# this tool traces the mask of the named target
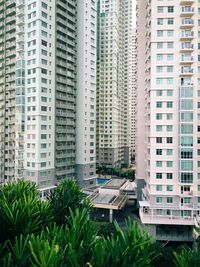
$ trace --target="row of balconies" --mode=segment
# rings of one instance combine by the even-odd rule
[[[16,22],[17,25],[20,26],[24,25],[24,17],[21,17],[17,19]]]
[[[6,45],[7,50],[8,49],[16,46],[16,44],[13,40],[13,42],[7,42]]]
[[[65,133],[63,134],[67,133],[68,135],[68,133],[73,134],[75,134],[75,129],[64,129],[57,127],[56,128],[56,132],[59,133]]]
[[[66,109],[70,109],[74,110],[75,105],[70,103],[56,103],[56,108]]]
[[[69,150],[67,149],[74,150],[75,149],[75,145],[69,144],[63,144],[59,145],[57,142],[56,147],[56,149],[59,150]]]
[[[13,8],[7,8],[6,11],[6,15],[11,14],[9,13],[14,13],[16,9],[14,8],[16,7],[11,7]]]
[[[24,27],[22,26],[17,26],[16,28],[16,32],[17,34],[24,33]]]
[[[7,25],[6,28],[6,32],[13,31],[15,30],[16,26],[17,25],[13,24],[11,25]]]
[[[10,24],[12,22],[14,25],[15,23],[15,17],[13,16],[9,16],[11,17],[7,17],[5,22],[6,24]]]
[[[75,100],[76,99],[72,96],[68,96],[67,94],[62,94],[56,93],[56,99],[64,100],[65,101],[74,102]]]
[[[70,117],[74,118],[75,114],[74,112],[69,112],[71,111],[66,112],[58,110],[57,109],[56,114],[57,116],[66,117]]]
[[[18,0],[16,1],[17,7],[23,7],[24,5],[24,0]]]
[[[65,167],[70,165],[74,165],[75,161],[71,161],[67,160],[67,161],[60,162],[56,162],[55,165],[57,167]],[[74,156],[74,152],[71,156],[73,157]]]

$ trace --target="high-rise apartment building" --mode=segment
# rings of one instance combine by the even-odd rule
[[[95,138],[89,143],[89,137],[95,136],[95,130],[91,131],[95,126],[95,115],[93,111],[95,107],[95,81],[96,5],[94,0],[75,1],[69,0],[64,1],[58,0],[31,0],[27,1],[21,0],[0,1],[0,39],[1,43],[0,60],[0,173],[1,181],[24,178],[35,181],[41,187],[49,187],[64,178],[77,177],[76,167],[80,164],[90,166],[78,173],[79,181],[95,176]],[[82,129],[86,119],[87,127],[83,135]],[[91,40],[94,45],[89,45]]]
[[[198,10],[200,6],[197,0],[179,0],[175,1],[159,0],[144,1],[138,0],[137,4],[137,44],[138,48],[137,99],[137,129],[136,166],[138,184],[141,185],[140,181],[144,180],[146,184],[142,191],[143,199],[140,203],[140,217],[143,224],[147,225],[154,236],[161,240],[179,240],[190,241],[192,237],[192,228],[194,224],[194,218],[200,214],[200,181],[199,134],[200,126],[199,97],[200,93],[199,58],[199,37],[200,29],[198,24],[199,18]]]
[[[93,183],[96,176],[96,26],[97,28],[96,22],[97,18],[96,13],[96,0],[86,0],[84,1],[77,1],[77,41],[77,97],[76,120],[76,177],[82,185],[83,181],[85,185]]]
[[[120,0],[99,0],[97,9],[98,15],[97,66],[97,163],[99,166],[114,167],[128,166],[129,162],[129,151],[128,112],[128,69],[129,35],[132,29],[130,25],[132,20],[132,1],[128,0],[124,1]]]
[[[137,64],[136,45],[136,30],[134,29],[133,28],[130,37],[131,38],[130,43],[130,51],[128,56],[129,58],[129,73],[128,77],[129,87],[129,119],[130,145],[130,157],[132,162],[136,161],[135,160],[135,138],[136,118],[136,72]]]

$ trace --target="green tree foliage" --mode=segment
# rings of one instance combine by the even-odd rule
[[[54,192],[53,192],[48,196],[48,200],[51,207],[53,211],[54,219],[55,222],[59,225],[65,224],[70,213],[70,209],[74,211],[77,207],[78,208],[80,209],[88,207],[87,208],[89,212],[91,205],[85,194],[80,190],[80,186],[72,180],[67,179],[69,180],[65,180],[58,185]]]
[[[200,265],[200,251],[199,249],[195,250],[191,250],[193,249],[187,247],[183,247],[181,251],[179,252],[174,252],[175,261],[174,259],[175,265],[177,267],[199,267]]]
[[[131,179],[129,180],[134,181],[135,179],[135,170],[133,169],[126,169],[122,170],[124,169],[114,168],[108,168],[104,166],[100,166],[102,167],[98,167],[97,172],[98,174],[107,175],[117,175],[115,176]]]
[[[17,236],[21,234],[26,235],[33,233],[39,233],[43,227],[51,223],[53,218],[49,203],[41,201],[36,187],[33,183],[25,181],[21,181],[17,182],[9,183],[0,188],[0,241],[13,240]]]
[[[115,224],[116,234],[106,238],[102,237],[99,237],[94,244],[92,253],[93,257],[92,262],[92,266],[99,267],[109,266],[112,267],[118,266],[125,267],[129,266],[130,267],[147,267],[152,266],[152,260],[159,255],[155,252],[151,252],[150,249],[152,240],[146,232],[142,233],[141,232],[137,224],[135,223],[129,218],[126,224],[126,229],[127,230],[123,231],[116,222]]]

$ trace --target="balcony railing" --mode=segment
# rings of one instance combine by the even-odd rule
[[[193,69],[189,67],[182,67],[180,72],[181,74],[185,74],[192,75],[193,73]]]
[[[194,45],[191,43],[181,43],[181,50],[193,50],[194,49]]]
[[[190,6],[184,6],[186,7],[182,7],[181,10],[181,14],[182,16],[187,15],[193,15],[194,13],[194,8]]]
[[[186,19],[182,19],[181,24],[181,26],[192,26],[192,28],[194,24],[194,20],[193,19],[185,18]]]
[[[189,38],[193,38],[194,36],[194,32],[189,30],[187,31],[182,31],[180,37],[181,38],[185,39],[184,38],[186,39]]]
[[[143,224],[158,224],[175,225],[194,225],[194,218],[191,216],[183,216],[165,215],[156,215],[152,214],[149,212],[147,213],[142,211],[142,208],[140,208],[140,218]]]

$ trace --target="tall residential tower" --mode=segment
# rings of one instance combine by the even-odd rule
[[[147,225],[156,238],[162,240],[181,240],[188,241],[192,240],[192,228],[194,224],[194,218],[200,213],[200,145],[200,114],[199,110],[200,104],[200,90],[199,57],[200,29],[198,24],[199,18],[198,11],[199,5],[198,1],[190,0],[178,0],[170,1],[150,0],[146,1],[138,0],[137,13],[137,41],[138,51],[137,96],[137,143],[136,153],[138,185],[142,185],[141,181],[145,181],[146,185],[142,190],[143,199],[140,203],[140,216],[143,224]]]
[[[96,107],[95,90],[95,83],[96,61],[95,57],[96,47],[96,2],[92,0],[76,1],[68,0],[64,1],[60,0],[53,1],[49,0],[16,0],[2,1],[0,3],[0,40],[1,46],[0,61],[0,177],[2,182],[13,179],[24,178],[35,181],[41,187],[48,187],[53,185],[63,178],[78,177],[79,181],[95,176],[95,116],[94,111]],[[83,133],[83,126],[87,120],[87,126]],[[87,142],[93,136],[93,142]]]
[[[98,15],[98,33],[97,65],[97,162],[98,166],[115,167],[128,166],[129,162],[129,146],[128,117],[128,69],[129,35],[132,28],[130,25],[132,20],[132,0],[99,0],[97,9]]]
[[[128,56],[129,60],[129,73],[128,77],[129,89],[129,118],[130,144],[130,159],[133,163],[135,160],[135,144],[136,122],[136,75],[137,63],[136,44],[136,30],[134,29],[133,28],[130,37],[131,38],[130,43],[130,51]]]

